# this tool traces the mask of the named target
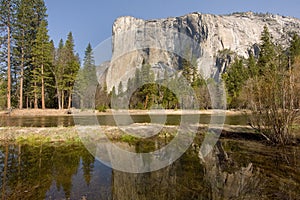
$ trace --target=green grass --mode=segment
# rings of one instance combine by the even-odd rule
[[[120,141],[125,142],[130,144],[134,144],[138,142],[140,140],[138,138],[131,135],[125,134],[126,135],[122,135],[120,138]]]

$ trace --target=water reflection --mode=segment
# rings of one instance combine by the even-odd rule
[[[74,121],[73,116],[36,116],[35,117],[29,116],[1,116],[0,127],[13,127],[11,126],[20,127],[65,127],[74,126]],[[108,115],[98,115],[97,119],[100,125],[116,126],[114,117],[116,117],[121,121],[126,123],[122,125],[127,125],[132,121],[128,120],[128,116],[122,115],[118,116]],[[238,125],[246,125],[247,123],[245,116],[241,115],[233,115],[231,116],[227,116],[226,119],[225,124]],[[138,123],[150,123],[151,119],[155,119],[154,115],[131,115],[132,120],[133,122]],[[181,115],[166,115],[166,125],[179,125],[181,121]],[[94,125],[94,116],[74,116],[79,119],[75,120],[81,123],[81,125]],[[203,115],[197,115],[199,118],[199,122],[203,124],[210,124],[211,116],[207,114]],[[158,115],[156,118],[157,121],[161,116]],[[190,115],[193,120],[195,117]],[[189,115],[186,115],[186,118],[189,118]]]
[[[257,142],[228,140],[221,140],[206,157],[202,156],[200,150],[200,142],[195,142],[189,150],[181,158],[171,165],[161,170],[149,173],[139,174],[131,174],[109,169],[96,160],[81,144],[74,145],[42,144],[28,145],[12,144],[4,144],[0,146],[1,198],[6,199],[112,199],[120,200],[137,199],[212,199],[216,200],[223,199],[297,199],[300,195],[300,158],[300,147],[277,148],[269,147]],[[157,141],[151,142],[126,144],[131,148],[139,152],[147,152],[164,145],[165,141]]]
[[[300,193],[300,180],[299,161],[300,163],[299,147],[280,148],[270,147],[254,142],[241,141],[221,140],[213,149],[210,154],[203,158],[201,154],[199,144],[195,143],[191,149],[180,159],[170,166],[155,172],[143,174],[129,174],[121,172],[113,171],[113,199],[123,200],[128,199],[211,199],[215,200],[230,199],[299,199]]]
[[[199,157],[202,164],[204,166],[205,172],[204,180],[209,184],[210,188],[210,199],[260,199],[260,189],[259,185],[264,185],[263,181],[261,180],[259,167],[254,169],[253,164],[250,160],[245,162],[238,162],[231,157],[224,149],[223,144],[219,141],[210,153],[204,158],[199,150]]]
[[[1,195],[2,199],[74,199],[78,199],[84,196],[95,199],[95,197],[102,197],[105,199],[109,198],[111,181],[111,169],[108,168],[95,161],[94,157],[81,145],[47,145],[43,144],[34,146],[30,145],[9,145],[8,144],[0,146],[1,155],[0,153],[1,186],[2,190]]]

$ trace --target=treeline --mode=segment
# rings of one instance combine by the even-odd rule
[[[62,109],[67,108],[71,108],[74,83],[80,67],[80,60],[74,49],[74,39],[71,31],[68,35],[66,41],[60,40],[57,49],[48,34],[47,9],[43,0],[0,0],[0,29],[1,45],[0,49],[1,57],[0,64],[1,68],[0,79],[0,107],[9,109],[14,108],[43,108],[57,108]],[[89,44],[87,49],[92,49]]]
[[[236,58],[223,76],[223,78],[226,84],[228,105],[229,108],[246,109],[251,111],[251,115],[248,115],[249,124],[258,132],[262,134],[267,140],[274,143],[285,144],[294,142],[295,136],[295,132],[299,131],[295,125],[300,115],[300,41],[300,37],[295,33],[289,46],[285,48],[274,42],[268,28],[264,27],[261,37],[260,52],[258,56],[251,54],[248,59]]]
[[[224,95],[219,87],[219,83],[213,79],[205,80],[198,71],[197,66],[197,62],[193,59],[182,59],[182,64],[179,68],[179,72],[168,68],[159,71],[163,74],[153,72],[151,65],[144,61],[141,68],[137,68],[133,77],[126,82],[120,82],[117,87],[112,88],[111,92],[107,93],[107,89],[105,85],[102,89],[97,91],[96,98],[96,109],[103,112],[106,108],[123,109],[162,109],[160,108],[169,109],[200,109],[225,108],[226,105],[219,99],[212,104],[210,93],[215,93],[218,95]]]
[[[250,94],[254,94],[255,91],[249,92],[249,88],[253,88],[253,84],[262,81],[261,87],[255,88],[256,92],[270,81],[270,78],[276,78],[275,73],[280,73],[282,81],[286,77],[294,76],[292,81],[296,81],[298,74],[298,70],[296,70],[299,64],[300,54],[300,36],[294,33],[289,46],[285,48],[280,45],[275,43],[272,38],[273,38],[266,25],[261,35],[261,43],[259,46],[260,51],[258,55],[254,55],[253,51],[249,51],[250,54],[248,59],[237,57],[236,55],[224,74],[222,74],[222,78],[225,83],[227,92],[227,107],[230,109],[245,109],[249,108],[251,101]],[[275,86],[281,80],[274,80],[271,84]],[[236,54],[228,50],[231,55]]]

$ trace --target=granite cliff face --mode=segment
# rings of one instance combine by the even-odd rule
[[[174,71],[180,69],[180,65],[183,57],[187,59],[196,58],[198,62],[198,70],[206,77],[216,77],[225,70],[231,58],[225,54],[226,50],[230,50],[243,57],[248,57],[250,51],[257,54],[259,50],[257,45],[260,41],[260,36],[264,26],[267,25],[273,37],[275,42],[287,46],[293,32],[300,33],[300,20],[295,18],[281,16],[268,14],[256,14],[250,12],[227,15],[217,15],[193,13],[181,17],[153,20],[144,20],[131,17],[122,17],[117,19],[113,26],[113,54],[112,61],[108,67],[105,74],[108,90],[111,90],[114,85],[116,88],[121,80],[125,86],[128,79],[134,76],[135,69],[141,67],[143,61],[151,64],[152,68],[156,73],[161,75],[166,70],[174,69]]]

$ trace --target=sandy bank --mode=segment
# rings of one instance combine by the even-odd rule
[[[78,131],[78,127],[51,127],[47,128],[27,127],[0,127],[0,141],[11,141],[24,140],[28,139],[37,138],[49,141],[76,141],[85,136],[82,131]],[[153,130],[157,133],[167,133],[171,135],[176,135],[178,130],[178,126],[166,126],[162,127],[158,125],[148,124],[136,124],[126,127],[122,127],[122,130],[115,126],[80,127],[81,129],[86,130],[87,134],[91,134],[96,136],[100,139],[104,137],[113,138],[117,138],[125,134],[124,131],[128,133],[139,131],[137,132],[143,137],[145,137],[143,133],[147,133],[148,130]],[[242,126],[234,126],[224,125],[223,132],[251,133],[252,132],[250,127]],[[196,134],[203,134],[207,129],[207,125],[199,125],[193,130],[198,130]]]
[[[121,114],[142,115],[154,114],[171,115],[193,114],[219,114],[224,115],[222,114],[231,115],[240,115],[244,113],[245,113],[245,111],[223,110],[107,110],[107,112],[100,112],[92,110],[84,110],[84,111],[76,109],[72,109],[70,115],[69,110],[46,109],[45,110],[39,109],[38,109],[14,109],[9,113],[5,111],[0,111],[0,116],[55,116],[70,116],[71,114],[78,115],[102,115]]]

